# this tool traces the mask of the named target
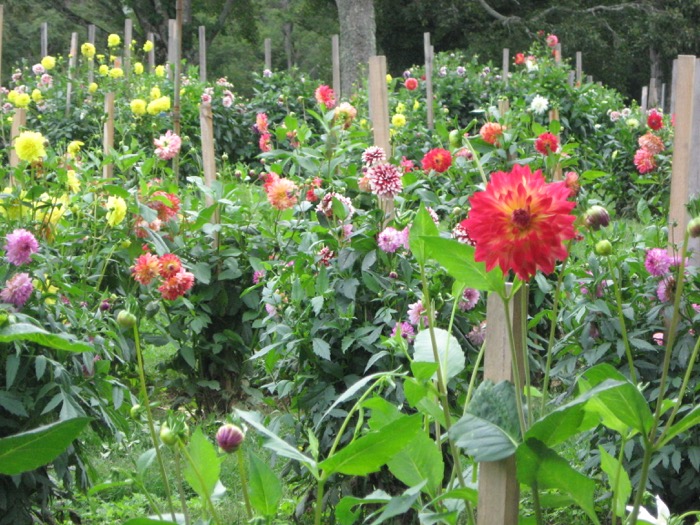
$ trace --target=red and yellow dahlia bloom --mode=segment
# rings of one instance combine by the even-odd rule
[[[434,148],[425,154],[422,160],[422,166],[425,171],[436,171],[434,172],[442,173],[449,169],[452,163],[452,157],[449,151],[441,148]]]
[[[554,270],[555,262],[567,258],[567,250],[563,242],[575,236],[574,223],[575,217],[570,213],[576,204],[568,200],[570,189],[562,182],[546,183],[540,169],[532,173],[529,166],[515,165],[511,172],[494,172],[485,190],[475,193],[470,199],[471,209],[464,225],[476,245],[475,260],[485,263],[487,270],[492,270],[497,264],[504,273],[511,270],[523,281],[529,280],[539,270],[549,274]]]

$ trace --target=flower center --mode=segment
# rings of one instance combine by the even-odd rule
[[[522,208],[518,208],[512,212],[511,220],[515,226],[517,226],[520,230],[524,230],[528,227],[530,223],[531,215],[529,211]]]

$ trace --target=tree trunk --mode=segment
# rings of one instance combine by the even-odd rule
[[[338,10],[339,23],[341,86],[341,94],[346,97],[352,94],[357,88],[361,79],[360,75],[367,70],[369,58],[376,54],[376,39],[375,34],[376,30],[374,0],[335,0]]]

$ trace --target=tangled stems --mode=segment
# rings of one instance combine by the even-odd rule
[[[173,521],[175,521],[175,513],[172,501],[171,490],[160,450],[158,438],[156,432],[146,385],[146,382],[138,328],[138,322],[133,325],[133,331],[137,361],[138,372],[141,385],[141,395],[145,405],[146,412],[149,431],[156,455],[162,480],[163,480],[168,505]]]
[[[636,524],[646,485],[652,456],[659,448],[665,435],[668,431],[679,408],[687,385],[688,375],[697,356],[700,344],[696,343],[690,363],[670,419],[660,436],[655,437],[660,424],[662,413],[662,407],[665,396],[672,353],[676,338],[678,324],[680,320],[680,303],[685,281],[685,268],[689,238],[689,234],[686,230],[680,256],[680,261],[674,297],[673,312],[669,328],[657,400],[651,428],[648,434],[643,436],[644,453],[638,488],[628,523]]]

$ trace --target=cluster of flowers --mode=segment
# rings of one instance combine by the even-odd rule
[[[335,94],[332,88],[326,85],[320,85],[315,91],[314,95],[317,102],[321,106],[328,110],[332,109],[336,106],[336,101]]]
[[[652,248],[647,251],[645,259],[645,267],[651,276],[660,278],[656,291],[657,296],[660,301],[669,303],[673,301],[673,297],[675,289],[676,281],[671,269],[680,265],[680,261],[679,257],[670,255],[666,249],[660,248]]]
[[[655,156],[662,152],[665,148],[663,141],[659,136],[655,135],[652,131],[657,131],[663,128],[663,115],[655,109],[648,111],[647,121],[647,125],[651,130],[638,139],[639,148],[635,153],[633,161],[635,166],[640,174],[645,174],[654,170],[657,166],[656,160]]]
[[[228,89],[224,89],[221,101],[222,105],[226,108],[230,108],[233,104],[234,100],[234,94]],[[204,91],[201,96],[201,101],[204,103],[211,103],[214,93],[214,87],[206,87]],[[222,79],[218,79],[217,84],[222,80]],[[228,83],[224,78],[223,80],[224,82]]]
[[[11,264],[18,267],[30,262],[33,254],[38,252],[39,248],[38,242],[32,233],[24,229],[17,229],[6,236],[6,243],[4,247],[7,261]],[[34,289],[32,281],[28,273],[21,272],[14,275],[6,281],[5,286],[0,293],[0,300],[5,303],[13,305],[16,309],[21,309],[28,300]]]
[[[181,148],[181,138],[171,130],[168,130],[165,135],[161,135],[159,139],[154,139],[155,153],[161,160],[171,160],[178,154]]]
[[[263,188],[267,196],[268,202],[275,208],[281,211],[291,208],[297,203],[298,199],[297,195],[298,191],[297,185],[289,179],[280,177],[275,173],[271,172],[262,176],[264,183]]]
[[[386,162],[386,154],[382,147],[375,146],[371,146],[364,151],[362,155],[362,161],[364,165],[362,169],[363,174],[358,182],[359,186],[362,191],[370,191],[382,199],[392,199],[402,191],[403,187],[401,170],[396,166]]]
[[[140,98],[136,98],[130,101],[130,108],[134,117],[139,117],[145,115],[146,113],[153,116],[170,111],[171,101],[169,96],[162,95],[160,88],[157,86],[153,86],[150,90],[148,97],[150,101]]]
[[[256,122],[253,126],[253,131],[260,135],[258,143],[261,152],[268,152],[272,149],[271,138],[268,128],[268,117],[266,113],[263,112],[256,115]]]
[[[142,216],[137,216],[135,220],[135,232],[138,238],[145,238],[148,236],[147,229],[156,232],[162,228],[163,223],[170,221],[175,220],[180,210],[180,200],[177,195],[160,190],[152,193],[145,205],[157,212],[157,218],[149,223]]]
[[[155,280],[160,279],[162,284],[157,288],[163,299],[170,300],[174,300],[183,295],[193,287],[194,283],[194,275],[183,268],[181,260],[176,255],[169,253],[159,257],[151,253],[145,253],[137,258],[134,265],[131,268],[133,279],[143,285],[148,285]]]

